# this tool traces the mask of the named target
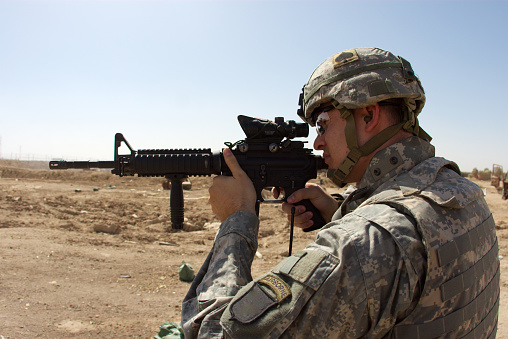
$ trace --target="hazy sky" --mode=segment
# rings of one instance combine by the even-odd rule
[[[222,148],[224,141],[236,141],[244,136],[235,117],[240,114],[272,119],[277,116],[299,121],[296,115],[298,97],[302,86],[316,67],[330,55],[355,47],[377,47],[389,50],[411,62],[426,91],[427,103],[420,117],[420,125],[434,138],[437,154],[456,161],[463,171],[492,167],[492,163],[500,163],[508,169],[507,133],[508,119],[504,101],[508,96],[508,2],[501,1],[121,1],[0,1],[0,158],[32,157],[41,160],[56,158],[71,160],[113,160],[114,133],[122,132],[134,148]],[[311,147],[315,133],[309,139]]]

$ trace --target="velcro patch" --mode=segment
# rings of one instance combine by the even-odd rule
[[[355,49],[350,49],[334,55],[332,58],[333,59],[333,63],[334,69],[338,68],[345,65],[355,61],[358,61],[359,59],[358,55]]]
[[[265,311],[273,306],[277,305],[277,302],[266,292],[263,289],[258,283],[254,282],[247,292],[236,300],[233,301],[230,306],[231,318],[245,324],[252,322],[262,315]]]
[[[291,295],[291,289],[285,281],[279,277],[274,275],[269,274],[262,278],[257,282],[268,286],[275,294],[277,300],[279,304],[286,298]]]

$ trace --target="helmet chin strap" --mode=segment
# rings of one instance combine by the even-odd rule
[[[346,120],[345,134],[347,145],[350,151],[337,169],[328,169],[327,173],[327,177],[340,187],[344,187],[346,183],[345,180],[361,157],[370,154],[398,133],[402,129],[412,133],[420,137],[429,139],[430,137],[427,133],[420,128],[417,119],[413,112],[409,113],[409,109],[406,109],[404,121],[398,124],[390,126],[386,128],[374,136],[362,147],[358,147],[356,128],[353,111],[338,105],[335,107],[341,112],[341,118]]]

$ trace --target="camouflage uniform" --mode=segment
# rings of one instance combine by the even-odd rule
[[[499,264],[494,223],[480,188],[456,173],[458,169],[454,163],[434,157],[434,147],[419,137],[411,137],[377,152],[361,180],[358,190],[350,194],[337,211],[331,222],[319,231],[313,243],[283,261],[268,273],[252,280],[250,270],[257,247],[258,220],[255,215],[245,212],[236,212],[222,224],[213,247],[184,300],[182,311],[182,325],[186,338],[277,338],[374,338],[495,337],[499,296]]]

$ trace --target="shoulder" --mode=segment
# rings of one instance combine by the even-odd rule
[[[338,259],[329,253],[318,250],[305,249],[294,254],[284,260],[268,273],[257,278],[242,288],[229,304],[221,318],[221,324],[228,336],[245,338],[278,337],[302,314],[306,314],[303,318],[308,323],[306,327],[311,330],[313,324],[309,317],[320,312],[329,298],[335,294],[336,288],[331,284],[326,284],[332,273],[336,270],[340,263]],[[316,291],[326,290],[327,297],[316,297]]]
[[[421,238],[417,230],[415,220],[408,214],[402,212],[386,204],[379,203],[361,206],[356,209],[342,218],[330,223],[317,234],[315,244],[327,247],[331,250],[338,256],[342,256],[347,249],[351,247],[358,258],[361,255],[371,256],[376,253],[381,253],[392,252],[401,246],[399,238],[404,238],[411,242],[421,243]]]
[[[361,278],[367,286],[374,286],[383,277],[387,275],[394,275],[401,266],[406,266],[406,270],[411,270],[412,280],[416,281],[424,274],[426,255],[425,248],[413,218],[407,214],[401,212],[386,204],[373,204],[360,207],[342,218],[327,225],[326,229],[320,231],[315,240],[309,247],[317,247],[323,250],[331,252],[341,260],[346,260],[346,273],[352,277],[359,274],[353,271],[362,271]],[[351,272],[347,272],[350,268]]]

